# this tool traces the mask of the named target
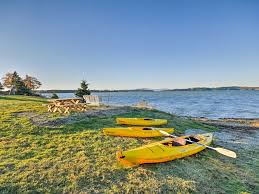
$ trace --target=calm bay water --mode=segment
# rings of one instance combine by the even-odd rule
[[[259,118],[259,91],[236,91],[234,90],[230,91],[224,90],[226,91],[181,91],[159,92],[115,92],[93,93],[93,95],[97,95],[102,96],[103,102],[107,104],[118,105],[131,105],[135,104],[140,101],[145,100],[157,109],[171,113],[174,113],[179,115],[197,117],[205,117],[213,119],[220,118]],[[74,94],[70,93],[61,93],[57,95],[61,98],[69,98],[74,97]]]

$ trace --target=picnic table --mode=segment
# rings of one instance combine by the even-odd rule
[[[48,111],[51,112],[57,112],[57,111],[61,113],[69,113],[71,109],[75,109],[79,111],[84,111],[86,108],[86,104],[84,103],[79,103],[81,102],[81,98],[68,98],[64,99],[56,99],[49,101],[52,103],[48,104]]]
[[[57,99],[51,100],[52,103],[56,105],[72,104],[76,104],[80,103],[81,99],[82,98],[67,98],[63,99]]]

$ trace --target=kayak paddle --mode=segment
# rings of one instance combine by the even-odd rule
[[[230,150],[229,150],[222,148],[218,147],[214,148],[215,147],[208,146],[204,144],[199,143],[186,139],[185,139],[186,141],[196,144],[203,146],[205,146],[205,147],[213,150],[221,154],[232,158],[236,158],[237,157],[236,153]],[[159,130],[160,133],[166,136],[173,137],[173,138],[177,138],[178,136],[173,135],[161,130]]]

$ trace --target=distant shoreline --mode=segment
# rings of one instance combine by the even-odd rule
[[[93,92],[151,92],[162,91],[160,92],[167,91],[206,91],[223,90],[258,90],[259,92],[259,87],[246,87],[232,86],[230,87],[214,87],[216,88],[202,87],[191,88],[181,89],[163,89],[159,90],[151,89],[138,89],[120,90],[90,90]],[[73,93],[77,90],[65,90],[57,89],[59,90],[52,89],[54,90],[36,90],[40,93]]]

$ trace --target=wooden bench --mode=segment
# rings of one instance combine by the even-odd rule
[[[83,98],[85,100],[85,104],[86,103],[90,106],[100,106],[101,98],[101,97],[94,95],[84,95]]]

